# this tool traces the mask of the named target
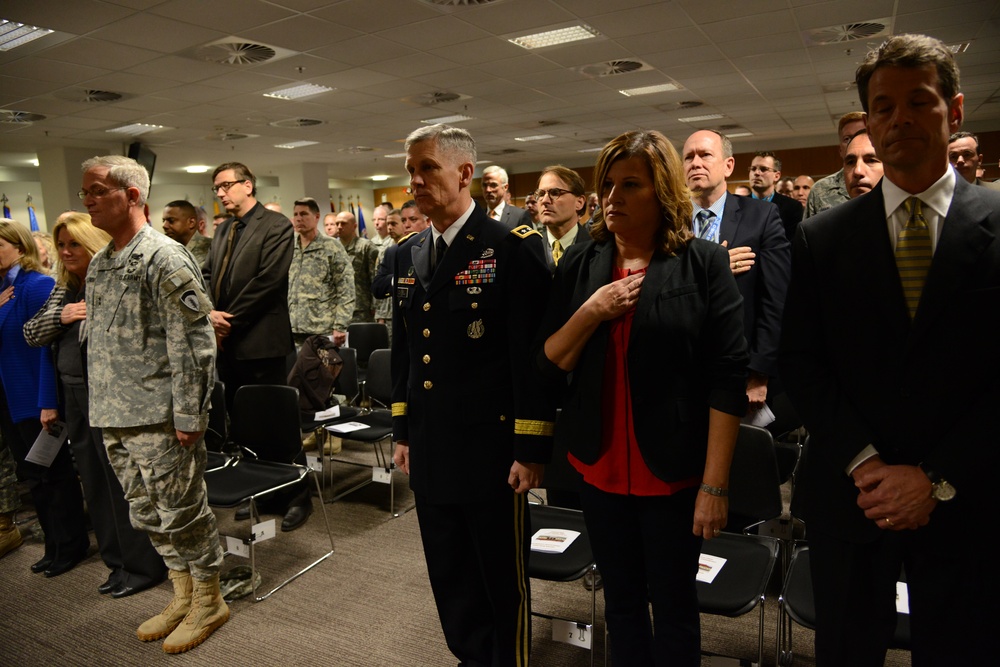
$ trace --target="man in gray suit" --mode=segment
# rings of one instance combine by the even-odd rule
[[[508,193],[509,183],[507,172],[499,166],[491,165],[484,169],[481,179],[484,199],[488,216],[500,222],[511,229],[518,227],[525,224],[529,225],[533,224],[529,213],[525,210],[506,203],[506,197]]]

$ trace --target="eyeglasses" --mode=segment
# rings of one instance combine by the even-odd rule
[[[773,168],[764,166],[755,165],[750,167],[749,170],[752,173],[758,172],[763,174],[768,172],[777,171]]]
[[[572,193],[568,190],[559,188],[552,188],[548,189],[540,189],[532,193],[539,202],[547,195],[554,200],[565,194]]]
[[[77,193],[78,197],[82,200],[89,196],[95,199],[99,199],[114,191],[123,190],[127,190],[127,187],[105,188],[100,186],[96,186],[90,190],[82,189]]]
[[[239,181],[229,181],[220,183],[213,186],[213,193],[217,193],[221,189],[223,193],[227,193],[234,185],[245,182],[249,179],[244,179]]]

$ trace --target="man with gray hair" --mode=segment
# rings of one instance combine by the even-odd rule
[[[204,475],[207,455],[203,435],[207,426],[210,395],[214,380],[215,342],[209,316],[211,306],[202,277],[189,252],[176,242],[154,231],[147,223],[143,211],[150,184],[146,170],[131,158],[107,155],[83,162],[82,199],[94,225],[111,235],[111,244],[92,258],[86,284],[90,425],[102,428],[109,459],[126,493],[133,525],[146,531],[169,569],[175,595],[164,611],[141,624],[136,633],[142,642],[167,637],[162,648],[169,653],[182,653],[198,645],[229,619],[229,610],[219,591],[219,572],[223,558],[215,517],[208,506]]]
[[[507,203],[506,199],[509,192],[508,173],[502,168],[492,164],[483,170],[481,181],[484,199],[489,217],[500,222],[509,228],[514,228],[525,224],[529,225],[533,224],[530,214],[525,210]]]
[[[544,467],[551,455],[552,422],[546,421],[548,403],[540,384],[532,379],[532,360],[525,347],[533,339],[546,308],[548,275],[541,235],[528,224],[510,230],[475,204],[470,192],[476,160],[475,143],[467,131],[440,124],[417,130],[406,139],[406,167],[416,203],[433,225],[400,244],[394,263],[392,362],[392,406],[395,465],[410,475],[428,572],[444,634],[450,649],[464,665],[527,665],[530,642],[530,595],[526,570],[530,536],[526,531],[526,491],[539,485]]]

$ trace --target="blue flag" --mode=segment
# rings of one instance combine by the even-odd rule
[[[31,232],[40,231],[36,215],[33,206],[29,204],[27,208],[29,217],[30,228]]]
[[[357,215],[359,232],[359,236],[365,237],[366,235],[365,225],[362,208],[360,201],[358,204]]]

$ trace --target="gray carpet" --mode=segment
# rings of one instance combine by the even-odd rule
[[[169,584],[117,601],[95,592],[108,573],[93,545],[90,557],[71,572],[51,580],[29,572],[29,565],[43,556],[43,544],[30,535],[23,546],[0,560],[0,594],[6,605],[0,620],[0,665],[23,667],[62,665],[180,665],[396,666],[455,665],[439,627],[421,549],[416,515],[412,511],[397,519],[389,519],[388,486],[370,485],[333,504],[325,504],[336,545],[335,555],[260,604],[242,600],[231,603],[231,620],[199,648],[179,656],[164,655],[159,642],[141,643],[134,637],[137,624],[164,608],[172,596]],[[257,553],[265,584],[275,584],[329,548],[318,499],[314,499],[315,512],[305,527],[261,544]],[[758,619],[755,612],[739,619],[702,616],[703,650],[747,660],[754,658]],[[532,581],[534,610],[583,618],[589,609],[589,594],[579,582],[560,584]],[[549,620],[534,619],[532,665],[564,667],[590,664],[587,651],[551,641]],[[777,585],[766,603],[765,664],[774,664]],[[795,664],[813,665],[811,632],[795,628]],[[247,527],[232,521],[232,511],[218,510],[220,534],[237,535]],[[335,471],[339,488],[367,473],[337,465]],[[396,473],[397,503],[413,503],[404,476]],[[909,666],[909,654],[893,652],[886,665]],[[599,619],[596,638],[598,665],[603,647],[603,623]],[[224,569],[248,562],[243,558],[228,556]],[[736,664],[704,658],[703,665]],[[598,619],[603,613],[603,600],[598,594]],[[357,455],[371,454],[358,446]]]

